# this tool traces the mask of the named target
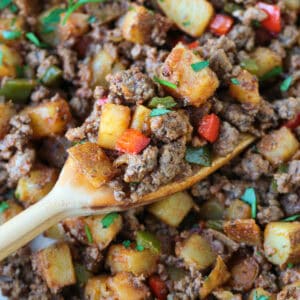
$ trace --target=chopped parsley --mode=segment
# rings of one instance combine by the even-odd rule
[[[88,23],[90,23],[91,24],[96,22],[97,20],[98,19],[94,16],[90,16],[88,19]]]
[[[293,79],[293,77],[292,76],[288,76],[281,84],[280,87],[281,92],[284,92],[288,91],[288,90],[290,87],[292,83]]]
[[[281,220],[282,221],[286,222],[290,222],[295,221],[300,218],[300,214],[296,214],[292,216],[290,216]]]
[[[89,243],[93,243],[93,239],[89,226],[86,224],[84,227],[86,236]]]
[[[4,9],[4,8],[8,7],[8,6],[13,4],[12,1],[13,0],[1,0],[0,3],[0,10]]]
[[[293,264],[293,263],[288,263],[287,266],[287,268],[291,269],[291,267],[292,269],[294,265]]]
[[[177,85],[166,80],[161,79],[155,76],[154,77],[154,81],[162,85],[166,86],[170,88],[175,89],[177,88]]]
[[[145,249],[142,245],[136,245],[136,250],[141,252],[142,251]]]
[[[0,51],[0,66],[4,65],[3,64],[3,53],[1,49]]]
[[[47,15],[43,17],[41,21],[43,26],[42,29],[42,33],[43,33],[47,34],[52,32],[56,29],[56,25],[60,22],[61,14],[67,10],[63,8],[56,8],[52,10],[51,11],[48,15]]]
[[[206,166],[206,167],[211,166],[211,154],[209,148],[206,146],[202,147],[188,147],[186,151],[185,158],[186,161],[190,163],[199,165]]]
[[[253,300],[268,300],[271,298],[268,296],[262,295],[258,296],[257,293],[257,291],[255,291],[254,295]]]
[[[247,188],[241,198],[243,201],[251,206],[251,215],[254,220],[256,218],[257,208],[257,201],[256,194],[254,188]]]
[[[275,67],[271,70],[260,77],[260,81],[265,81],[272,78],[277,76],[281,74],[283,71],[283,70],[281,66],[277,66]]]
[[[2,30],[2,35],[4,39],[9,40],[13,40],[19,38],[21,36],[21,32],[17,30],[4,30],[3,32]]]
[[[0,213],[2,213],[9,208],[9,204],[8,206],[7,202],[1,202],[0,205]]]
[[[44,47],[48,45],[45,44],[40,42],[40,41],[36,35],[32,32],[28,32],[27,34],[26,32],[26,38],[32,42],[32,43],[38,47]]]
[[[257,20],[252,20],[251,23],[252,26],[256,28],[257,28],[261,27],[261,23]]]
[[[122,243],[125,248],[129,248],[131,244],[131,241],[129,240],[124,240],[126,241],[122,241],[124,242]]]
[[[240,85],[240,81],[236,78],[231,78],[231,80],[232,84],[236,85]]]
[[[198,72],[209,66],[209,62],[207,59],[206,61],[202,61],[195,63],[191,64],[191,66],[193,70],[193,71]]]
[[[186,26],[190,26],[191,24],[191,22],[189,21],[185,21],[181,24],[186,27]]]
[[[164,108],[172,108],[176,106],[177,104],[174,99],[173,97],[169,96],[161,98],[160,97],[156,97],[152,98],[148,105],[151,108],[155,108],[159,105],[164,106]]]
[[[287,173],[288,169],[288,165],[283,163],[284,164],[279,165],[278,170],[276,170],[280,173]]]
[[[103,227],[103,228],[107,228],[114,223],[115,219],[119,217],[119,214],[115,212],[114,212],[107,214],[101,221],[101,223]]]
[[[154,117],[163,115],[168,113],[172,111],[171,110],[163,108],[156,108],[152,110],[150,114],[150,117]]]

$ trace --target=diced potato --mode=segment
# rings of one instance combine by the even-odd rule
[[[244,243],[247,245],[257,246],[261,244],[261,232],[260,228],[255,222],[253,219],[238,219],[236,220],[228,221],[224,223],[223,228],[226,235],[233,240],[239,243]]]
[[[219,300],[242,300],[242,296],[239,294],[233,294],[232,292],[224,290],[220,290],[213,292],[213,295]]]
[[[138,130],[141,132],[148,133],[150,128],[150,124],[149,123],[151,110],[146,107],[142,105],[138,105],[136,108],[132,118],[131,125],[130,127],[134,129]]]
[[[107,247],[116,236],[118,234],[122,227],[122,219],[121,215],[118,215],[118,216],[114,221],[108,228],[104,228],[101,222],[105,215],[98,215],[100,216],[87,217],[86,216],[85,221],[88,225],[91,231],[92,236],[94,241],[98,246],[99,249],[102,250]]]
[[[130,122],[130,109],[126,106],[108,103],[104,105],[102,109],[102,113],[100,123],[98,138],[98,143],[101,147],[114,150],[116,142],[118,139],[129,126]]]
[[[175,248],[176,255],[183,259],[187,266],[192,265],[199,270],[203,270],[205,269],[214,263],[216,259],[216,255],[211,248],[209,244],[204,238],[197,234],[194,234],[182,242],[176,244],[176,250]]]
[[[61,223],[57,223],[59,224],[54,225],[45,231],[44,234],[46,237],[59,240],[63,240],[65,237],[65,231]]]
[[[68,149],[68,153],[77,166],[79,172],[83,174],[87,179],[95,188],[99,188],[101,186],[106,183],[115,175],[116,171],[112,164],[110,160],[105,153],[98,144],[89,142],[85,142],[87,143],[80,144]]]
[[[272,70],[274,68],[280,66],[282,66],[282,58],[275,52],[268,48],[263,47],[259,47],[251,54],[251,58],[254,59],[258,68],[256,72],[252,72],[259,77],[261,77],[265,74]]]
[[[121,273],[117,273],[114,277],[108,279],[108,284],[110,288],[113,292],[116,299],[121,300],[144,300],[149,299],[150,293],[148,289],[143,283],[139,282],[137,282],[132,274],[124,272],[119,272]]]
[[[204,202],[200,207],[200,215],[202,219],[207,220],[220,220],[223,218],[224,210],[224,204],[219,201],[215,199],[211,199],[209,200]]]
[[[71,218],[68,218],[63,220],[62,222],[64,230],[67,232],[78,241],[84,244],[88,244],[88,239],[86,235],[85,228],[86,224],[87,225],[84,219],[84,217],[75,217]]]
[[[248,258],[243,258],[237,261],[233,266],[230,271],[231,271],[231,286],[232,286],[234,290],[239,291],[244,291],[242,292],[248,291],[252,288],[253,284],[259,273],[259,267],[256,261],[251,257],[246,257]]]
[[[50,290],[54,293],[58,292],[62,288],[66,286],[71,285],[76,283],[76,279],[70,250],[69,246],[65,243],[59,243],[61,244],[56,244],[49,247],[41,250],[34,254],[34,258],[38,269],[38,271],[43,278],[46,282]]]
[[[180,192],[166,197],[159,201],[152,204],[148,207],[149,212],[159,219],[163,222],[171,226],[177,227],[188,213],[193,205],[193,201],[191,197],[188,193],[184,192]]]
[[[9,122],[11,118],[16,112],[12,103],[8,102],[9,103],[0,103],[0,141],[6,135],[9,129]]]
[[[182,0],[177,0],[174,6],[174,1],[170,0],[165,0],[163,1],[157,1],[160,7],[169,18],[174,21],[179,28],[190,35],[196,37],[200,37],[205,30],[209,23],[214,13],[214,9],[212,5],[209,1],[205,0],[188,0],[190,1]]]
[[[233,84],[235,83],[231,82],[229,87],[230,95],[237,100],[242,103],[249,104],[257,105],[260,103],[261,99],[259,92],[259,87],[257,78],[246,70],[241,70],[241,71],[236,77],[237,81],[238,79],[238,84]]]
[[[276,297],[267,291],[262,288],[256,288],[252,290],[248,298],[248,300],[255,300],[260,299],[260,296],[266,296],[268,300],[276,300]]]
[[[123,272],[130,272],[137,276],[142,275],[147,277],[153,273],[157,270],[157,265],[159,256],[149,249],[145,248],[144,250],[140,251],[132,247],[126,248],[121,244],[117,245],[113,245],[109,248],[106,260],[106,264],[110,269],[112,273]]]
[[[90,63],[90,65],[92,72],[92,86],[100,85],[105,87],[108,86],[108,81],[107,83],[106,76],[109,74],[113,74],[119,71],[124,69],[124,67],[121,62],[120,63],[116,57],[112,57],[107,51],[103,49],[98,52],[92,59]]]
[[[23,211],[22,207],[12,200],[5,201],[7,202],[8,208],[1,212],[0,213],[0,225],[1,225],[18,214]]]
[[[287,8],[292,10],[299,11],[300,9],[300,1],[298,0],[283,0],[283,2],[286,6]]]
[[[229,279],[230,278],[230,274],[225,264],[220,256],[218,256],[216,262],[216,264],[214,268],[204,282],[202,287],[200,289],[200,299],[204,299],[215,289],[221,286],[226,283]]]
[[[16,77],[16,67],[21,65],[22,61],[22,60],[18,52],[14,49],[7,46],[3,44],[0,44],[0,53],[2,53],[2,62],[0,65],[0,79],[6,76],[9,77]]]
[[[232,220],[241,219],[250,219],[251,217],[251,206],[242,201],[238,199],[237,199],[233,201],[227,209],[225,213],[226,219],[234,219]]]
[[[189,105],[199,106],[206,102],[209,97],[211,97],[219,86],[219,81],[215,73],[208,67],[207,67],[197,72],[190,66],[194,63],[198,63],[204,60],[202,58],[191,50],[186,48],[182,43],[179,43],[171,52],[162,66],[160,74],[160,78],[176,85],[176,88],[172,88],[162,85],[162,86],[167,92],[175,97],[184,99]]]
[[[284,162],[289,160],[296,152],[299,148],[299,143],[294,135],[291,130],[286,127],[282,127],[278,130],[274,131],[268,135],[264,136],[258,145],[258,151],[270,162],[275,165],[278,165]]]
[[[295,263],[295,264],[300,262],[300,222],[270,222],[266,227],[264,233],[264,250],[266,258],[272,263],[279,266],[283,267],[289,263]]]
[[[99,275],[101,276],[94,277],[89,279],[85,287],[85,289],[84,293],[85,299],[93,300],[97,300],[111,298],[113,297],[113,293],[108,286],[108,281],[109,277],[105,275]]]
[[[15,193],[16,197],[26,206],[33,204],[43,198],[47,194],[48,194],[56,182],[58,177],[58,171],[55,169],[47,167],[43,165],[39,165],[32,169],[29,174],[19,180],[17,186]]]
[[[33,132],[33,137],[36,139],[58,135],[62,134],[65,132],[68,123],[71,119],[71,115],[69,105],[64,99],[59,98],[53,101],[40,104],[39,105],[26,108],[23,112],[25,112],[30,117],[31,121],[31,125]]]
[[[3,36],[3,35],[5,31],[9,31],[22,32],[23,30],[24,23],[24,19],[21,17],[15,17],[13,18],[7,17],[5,18],[1,18],[0,23],[0,42],[3,43],[7,45],[12,45],[16,43],[22,36],[21,34],[19,38],[11,39],[13,40],[7,39]]]

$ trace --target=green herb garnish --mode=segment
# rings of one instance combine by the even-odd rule
[[[268,300],[271,298],[268,296],[262,295],[258,296],[257,293],[257,291],[255,291],[254,295],[253,300]]]
[[[141,245],[136,245],[136,250],[140,252],[144,250],[145,248]]]
[[[1,10],[7,7],[12,4],[13,4],[12,1],[13,0],[1,0],[0,3],[0,10]]]
[[[163,108],[155,108],[157,109],[153,109],[150,114],[150,117],[154,117],[163,115],[168,113],[172,111],[171,110]]]
[[[199,165],[206,166],[206,167],[211,166],[211,154],[209,148],[206,146],[202,147],[188,147],[186,151],[185,158],[186,161],[190,163]]]
[[[283,164],[279,165],[277,172],[278,171],[280,173],[287,173],[288,169],[288,165],[286,164]]]
[[[131,241],[129,240],[124,240],[126,241],[122,241],[124,242],[122,243],[125,248],[129,248],[131,244]]]
[[[262,76],[260,77],[260,81],[265,81],[272,78],[277,76],[281,74],[283,71],[283,70],[281,66],[277,66],[275,67],[271,70]]]
[[[290,216],[281,220],[282,221],[286,222],[290,222],[295,221],[300,218],[300,214],[296,214],[292,216]]]
[[[209,66],[209,62],[207,59],[206,61],[202,61],[195,63],[191,64],[191,66],[193,70],[193,71],[198,72]]]
[[[251,23],[252,26],[256,28],[260,28],[261,27],[261,23],[257,20],[252,20]]]
[[[293,77],[292,76],[288,76],[281,84],[280,87],[281,92],[284,92],[288,91],[288,90],[290,87],[292,83],[293,79]]]
[[[240,85],[240,81],[236,78],[231,78],[231,80],[232,84],[236,85]]]
[[[55,31],[57,24],[60,22],[61,14],[67,10],[63,8],[55,8],[47,15],[43,17],[41,21],[43,26],[42,29],[42,33],[47,34],[52,32]]]
[[[166,86],[170,88],[175,89],[177,88],[177,85],[168,81],[161,79],[155,76],[154,77],[154,81],[162,85]]]
[[[114,223],[115,219],[119,217],[119,214],[115,212],[107,214],[101,221],[101,225],[102,223],[103,228],[107,228]]]
[[[3,32],[2,30],[2,35],[4,39],[9,40],[13,40],[19,38],[21,36],[21,32],[17,30],[13,31],[8,30],[4,30]]]
[[[177,104],[174,99],[173,97],[169,96],[161,98],[160,97],[156,97],[152,98],[148,105],[151,108],[155,108],[159,105],[163,106],[168,109],[168,108],[172,108],[176,106]]]
[[[0,51],[0,66],[4,65],[3,64],[3,53],[1,49]]]
[[[287,268],[291,269],[291,267],[292,269],[294,265],[293,264],[293,263],[288,263],[287,266]]]
[[[185,21],[181,24],[186,27],[187,26],[191,25],[191,22],[189,21]]]
[[[88,23],[90,23],[91,24],[96,22],[97,20],[98,19],[94,16],[90,16],[88,19]]]
[[[89,226],[86,224],[84,227],[86,236],[89,243],[93,243],[93,239]]]
[[[8,206],[7,202],[1,202],[0,205],[0,213],[2,213],[7,209],[9,208],[9,204]]]
[[[37,36],[32,32],[28,32],[27,34],[26,32],[26,38],[29,40],[38,47],[46,47],[47,45],[43,43],[41,43]]]
[[[243,201],[251,206],[251,215],[254,220],[256,218],[257,208],[257,200],[254,188],[247,188],[241,198]]]

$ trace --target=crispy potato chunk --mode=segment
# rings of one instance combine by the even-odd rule
[[[204,238],[197,234],[193,234],[188,238],[181,243],[177,243],[175,251],[177,256],[183,259],[187,266],[192,265],[199,270],[203,270],[213,264],[216,259],[216,255],[211,248],[208,242]]]
[[[291,130],[286,127],[282,127],[278,130],[274,131],[268,135],[264,136],[258,145],[258,151],[270,162],[275,165],[278,165],[284,162],[289,160],[296,152],[299,148],[299,143],[294,135]]]
[[[242,300],[242,298],[240,294],[233,294],[232,292],[225,290],[220,290],[213,292],[213,295],[219,300]]]
[[[236,79],[238,80],[239,84],[235,84],[231,82],[229,87],[230,95],[237,100],[242,103],[249,104],[257,105],[260,103],[261,99],[259,92],[259,87],[258,83],[257,78],[247,71],[245,70],[241,70],[241,72],[237,75]]]
[[[85,175],[89,182],[96,188],[98,188],[102,185],[108,182],[114,175],[116,171],[112,164],[110,160],[105,153],[98,144],[94,143],[86,142],[87,143],[79,144],[67,150],[70,156],[77,165],[80,172]]]
[[[126,106],[108,103],[103,106],[98,136],[98,143],[101,147],[114,150],[116,142],[118,139],[129,126],[131,117],[130,114],[130,109]]]
[[[114,245],[110,246],[107,256],[106,261],[107,266],[111,269],[112,273],[123,272],[130,272],[137,276],[142,275],[146,277],[154,273],[157,269],[157,265],[159,256],[147,248],[141,251],[139,251],[132,246],[126,249],[122,244],[117,244],[119,245]]]
[[[253,219],[243,219],[237,220],[239,219],[236,220],[228,221],[224,223],[223,228],[226,235],[233,240],[239,243],[244,243],[247,245],[257,246],[261,244],[261,232],[260,228],[255,222]]]
[[[200,56],[195,54],[192,50],[188,49],[180,42],[171,52],[162,66],[160,74],[160,78],[176,85],[176,88],[171,88],[164,85],[162,87],[169,93],[175,97],[182,98],[190,105],[199,106],[206,102],[208,98],[212,96],[218,87],[219,83],[217,76],[209,67],[207,67],[197,72],[191,67],[192,64],[204,61]]]
[[[150,294],[150,293],[147,287],[142,283],[137,281],[132,275],[132,274],[125,272],[119,272],[113,277],[108,279],[108,284],[110,288],[113,292],[116,299],[121,300],[129,300],[127,299],[136,300],[145,300],[149,298]]]
[[[136,108],[132,118],[131,125],[130,127],[139,131],[142,132],[148,133],[150,129],[150,116],[151,110],[148,108],[142,105],[138,105]]]
[[[272,263],[279,266],[283,267],[289,263],[295,263],[295,264],[300,262],[300,222],[270,222],[266,227],[264,233],[264,249],[266,258]]]
[[[230,274],[224,262],[220,256],[218,256],[216,261],[216,265],[207,278],[204,282],[202,287],[200,289],[200,299],[204,299],[215,289],[221,286],[229,280],[230,276]]]
[[[85,299],[94,300],[105,299],[114,297],[113,296],[113,292],[109,289],[108,285],[108,281],[109,277],[105,275],[99,275],[101,276],[94,277],[89,279],[85,287],[85,289],[84,293]]]
[[[38,271],[46,282],[50,290],[54,293],[58,292],[62,288],[66,286],[71,285],[76,283],[76,279],[70,250],[69,246],[65,243],[59,243],[61,244],[56,244],[49,247],[41,250],[34,254],[34,258]]]
[[[12,103],[8,102],[6,103],[0,103],[0,141],[6,135],[9,129],[9,122],[11,118],[16,112]]]
[[[174,1],[170,0],[166,0],[162,1],[156,1],[160,7],[169,18],[174,21],[177,26],[183,31],[194,37],[200,37],[205,30],[209,23],[214,13],[214,9],[210,2],[206,0],[188,0],[190,1],[182,0],[177,0],[174,6]]]
[[[71,119],[71,115],[69,105],[64,99],[60,98],[53,101],[40,104],[36,106],[28,107],[22,112],[27,113],[31,120],[31,125],[33,132],[33,137],[36,139],[53,136],[56,135],[60,135],[64,133],[66,129],[68,123]]]
[[[0,215],[0,225],[1,225],[18,214],[23,211],[23,208],[18,204],[12,200],[5,201],[7,202],[8,208],[1,212]]]
[[[242,201],[238,199],[232,201],[230,205],[227,209],[225,213],[226,219],[234,220],[239,219],[250,219],[251,217],[251,208],[249,205]]]
[[[41,165],[39,165],[30,171],[29,174],[19,180],[17,186],[15,194],[17,198],[27,206],[32,204],[38,201],[42,198],[47,194],[48,194],[56,182],[58,175],[58,170]]]
[[[184,192],[180,192],[166,197],[159,201],[152,204],[148,207],[149,212],[159,219],[163,222],[171,226],[177,227],[188,213],[193,205],[193,201],[191,197],[188,193]]]
[[[54,225],[48,229],[44,232],[44,236],[46,236],[46,237],[58,240],[63,240],[65,237],[65,231],[61,223],[57,223],[59,224]]]
[[[21,65],[22,61],[20,56],[18,52],[14,49],[3,44],[0,44],[0,53],[2,53],[2,63],[0,66],[0,78],[2,78],[6,76],[11,77],[16,77],[16,66]]]

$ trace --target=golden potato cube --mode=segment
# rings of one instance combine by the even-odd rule
[[[31,120],[31,125],[33,132],[33,137],[36,139],[53,136],[56,135],[60,135],[64,133],[67,127],[68,122],[71,120],[71,115],[69,105],[64,99],[59,98],[53,101],[40,104],[36,106],[26,108],[23,112],[27,114]]]
[[[214,268],[204,282],[201,288],[200,289],[200,299],[204,299],[215,289],[221,286],[226,283],[229,279],[230,278],[230,274],[223,260],[220,256],[218,256],[216,262],[216,264]]]
[[[65,231],[62,224],[61,223],[57,223],[59,224],[54,225],[48,229],[44,232],[44,236],[48,237],[49,238],[59,240],[63,240],[65,237]]]
[[[181,243],[177,243],[175,251],[177,256],[183,259],[187,266],[192,265],[198,270],[204,270],[215,262],[216,258],[216,254],[212,250],[210,245],[204,238],[197,234],[193,234],[188,238]]]
[[[264,233],[264,250],[266,258],[272,263],[279,266],[283,267],[289,263],[294,263],[296,264],[300,262],[300,222],[270,222],[266,227]]]
[[[130,127],[134,129],[138,130],[141,132],[145,132],[145,133],[149,132],[150,126],[150,116],[151,110],[148,108],[142,105],[138,105],[136,108],[132,118],[131,125]]]
[[[226,219],[234,220],[237,219],[250,219],[251,217],[251,206],[246,203],[238,199],[237,199],[233,201],[232,201],[230,205],[227,209],[225,213]]]
[[[55,169],[47,167],[43,165],[39,165],[31,170],[29,174],[19,180],[17,186],[15,193],[16,197],[26,206],[30,205],[38,201],[48,194],[57,181],[58,175],[58,171]]]
[[[267,291],[262,288],[258,287],[258,288],[253,289],[250,294],[248,298],[248,300],[255,300],[260,299],[261,296],[265,296],[267,297],[263,299],[272,300],[276,300],[276,296],[273,295]]]
[[[256,77],[252,75],[252,74],[245,70],[243,70],[237,75],[236,79],[238,80],[238,84],[233,84],[235,83],[231,82],[229,87],[230,95],[237,100],[242,103],[249,104],[257,105],[260,103],[261,99],[259,92],[259,85]]]
[[[122,218],[120,214],[119,214],[110,226],[106,228],[104,228],[101,221],[106,215],[93,216],[85,218],[85,221],[88,225],[91,231],[92,237],[93,237],[93,241],[97,244],[99,249],[102,250],[107,247],[120,231],[122,227]]]
[[[18,214],[23,211],[23,208],[18,204],[12,200],[5,201],[6,205],[1,202],[0,203],[2,203],[2,207],[3,206],[8,208],[4,208],[0,214],[0,225],[1,225]]]
[[[163,222],[171,226],[177,227],[188,213],[193,206],[193,201],[191,197],[188,193],[184,192],[179,192],[177,193],[166,197],[159,201],[152,204],[148,207],[149,212]]]
[[[118,272],[130,272],[137,276],[142,275],[146,277],[157,271],[157,265],[159,256],[152,251],[146,248],[144,250],[140,251],[134,248],[133,245],[131,247],[127,248],[121,244],[113,245],[109,248],[106,260],[106,264],[110,269],[113,274],[115,274]]]
[[[251,58],[255,60],[257,67],[258,67],[256,72],[252,72],[259,77],[261,77],[270,71],[274,68],[280,66],[282,66],[282,58],[275,52],[268,48],[263,47],[259,47],[255,49],[255,51],[251,54]]]
[[[164,80],[176,85],[176,88],[172,88],[165,85],[161,85],[167,92],[175,97],[183,99],[189,105],[199,106],[206,102],[215,92],[219,85],[219,81],[215,73],[207,66],[198,72],[194,71],[191,65],[203,61],[202,58],[191,50],[186,48],[182,43],[179,43],[171,52],[162,66],[159,78],[160,79]]]
[[[130,109],[126,106],[108,103],[103,106],[102,111],[98,136],[98,143],[101,147],[114,150],[116,142],[118,139],[129,126],[130,122]]]
[[[110,288],[113,292],[114,297],[119,300],[144,300],[149,299],[150,295],[150,293],[147,287],[142,283],[137,281],[131,273],[123,272],[119,272],[121,273],[117,273],[114,277],[108,279],[108,284]]]
[[[0,44],[0,53],[2,53],[2,62],[0,65],[0,78],[2,78],[6,76],[9,77],[16,77],[16,67],[21,65],[22,64],[22,60],[20,54],[14,49],[3,44]]]
[[[213,294],[216,298],[218,300],[242,300],[242,296],[239,294],[233,294],[232,292],[225,290],[217,290],[219,291],[214,291]]]
[[[226,235],[231,239],[239,243],[244,243],[247,245],[257,246],[261,244],[261,232],[260,228],[255,222],[253,219],[238,219],[236,220],[228,221],[224,223],[223,228]]]
[[[270,162],[275,165],[278,165],[284,162],[289,160],[296,152],[299,148],[299,142],[291,131],[291,130],[286,127],[282,127],[278,130],[274,131],[268,135],[264,136],[257,146],[259,152]]]
[[[8,102],[6,103],[0,103],[0,140],[4,138],[4,136],[8,133],[10,125],[9,127],[9,124],[10,120],[12,117],[16,112],[12,103]]]
[[[57,293],[60,289],[66,286],[71,285],[76,283],[76,278],[70,250],[68,244],[64,243],[59,243],[61,244],[56,244],[49,247],[41,250],[34,254],[34,260],[36,264],[39,273],[43,278],[46,282],[48,287],[53,293]]]
[[[110,160],[105,153],[98,144],[94,143],[86,142],[87,143],[80,144],[68,149],[68,153],[77,166],[79,171],[84,174],[88,181],[96,188],[98,188],[109,181],[115,174],[116,171],[112,164]]]
[[[99,276],[90,278],[86,284],[84,293],[85,299],[93,300],[97,300],[111,298],[113,297],[113,292],[109,289],[108,285],[108,281],[109,277],[105,275],[101,275]]]
[[[192,36],[196,37],[200,37],[207,27],[211,19],[214,14],[214,9],[212,5],[209,1],[205,0],[188,0],[190,1],[182,0],[177,0],[175,5],[174,0],[166,0],[162,1],[157,1],[158,4],[163,11],[170,19],[174,21],[177,26],[183,31]]]

